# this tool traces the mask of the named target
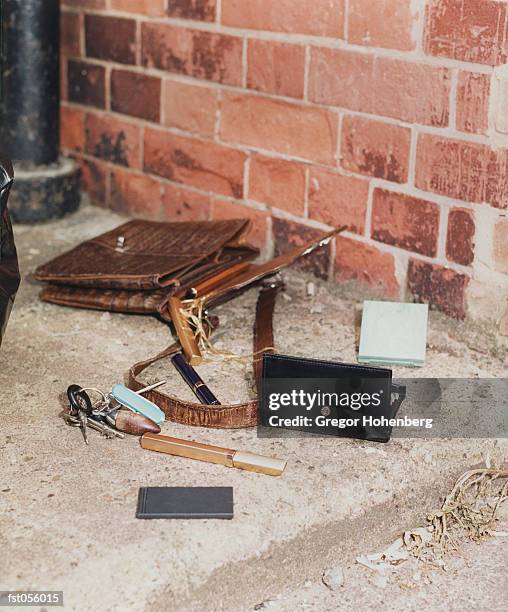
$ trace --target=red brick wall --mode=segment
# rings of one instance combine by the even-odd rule
[[[508,200],[508,137],[496,127],[494,98],[503,91],[502,65],[507,61],[507,1],[488,0],[62,0],[63,65],[62,148],[81,162],[84,187],[95,202],[122,212],[159,219],[202,219],[249,215],[254,223],[254,240],[268,256],[328,226],[347,224],[348,230],[336,243],[304,264],[321,276],[364,283],[386,295],[405,298],[410,294],[457,318],[479,314],[498,316],[508,285],[508,224],[505,217]]]

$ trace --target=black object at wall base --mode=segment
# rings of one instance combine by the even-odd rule
[[[7,203],[13,182],[14,174],[10,160],[5,159],[0,156],[0,346],[4,334],[9,316],[13,306],[16,293],[19,285],[20,279],[17,257],[9,214],[7,208]]]
[[[70,159],[62,158],[57,163],[46,166],[33,166],[28,169],[21,164],[16,164],[16,180],[12,188],[9,207],[12,219],[17,222],[32,223],[38,223],[63,216],[76,210],[80,203],[80,169],[76,162]]]
[[[10,210],[13,219],[20,222],[36,223],[58,217],[79,207],[78,168],[74,161],[61,159],[59,155],[59,112],[60,96],[59,75],[60,71],[59,36],[60,0],[0,0],[2,34],[1,57],[0,145],[3,154],[12,159],[16,176],[10,199]]]

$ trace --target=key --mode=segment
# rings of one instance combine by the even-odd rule
[[[93,405],[92,416],[96,417],[100,420],[104,421],[104,419],[114,408],[109,400],[102,400]]]
[[[97,418],[92,416],[88,418],[88,426],[98,431],[103,435],[108,438],[112,438],[117,437],[123,439],[124,435],[108,426],[108,425]]]
[[[88,421],[86,413],[84,411],[80,410],[78,414],[79,414],[79,418],[81,423],[81,428],[84,440],[87,445],[89,444],[88,439],[87,431],[87,427]]]
[[[164,421],[164,413],[154,404],[141,395],[163,385],[167,381],[163,380],[135,392],[122,385],[115,385],[109,395],[95,388],[83,388],[78,385],[70,385],[67,390],[67,394],[69,401],[69,412],[63,414],[64,418],[69,425],[81,428],[85,443],[89,445],[87,428],[89,427],[99,432],[109,438],[116,437],[123,439],[124,435],[118,430],[135,435],[140,435],[148,431],[159,432],[160,428],[156,423]],[[92,403],[89,393],[98,394],[99,399]]]
[[[87,417],[87,426],[99,432],[109,438],[119,437],[123,439],[124,435],[120,432],[116,431],[92,415],[91,417]],[[83,425],[82,424],[79,418],[71,415],[67,411],[62,411],[61,415],[69,426],[80,427]]]
[[[66,389],[70,404],[70,415],[79,420],[84,440],[87,445],[89,444],[87,432],[88,416],[91,415],[93,410],[90,398],[86,392],[78,385],[72,385]]]
[[[69,426],[78,427],[82,426],[81,425],[80,420],[70,414],[67,410],[63,410],[60,414],[65,421]]]

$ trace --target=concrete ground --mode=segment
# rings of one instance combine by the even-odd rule
[[[462,545],[460,554],[449,558],[446,571],[439,569],[431,569],[412,559],[384,574],[373,571],[358,564],[346,564],[325,570],[324,581],[329,576],[336,577],[336,581],[331,581],[331,587],[321,580],[307,583],[298,589],[281,593],[259,603],[254,607],[258,610],[285,612],[297,610],[317,610],[321,612],[335,612],[339,610],[375,610],[379,612],[406,611],[461,612],[465,610],[505,612],[508,593],[506,575],[507,551],[506,538],[493,538],[481,544],[467,542]]]
[[[130,365],[161,350],[170,340],[170,330],[154,318],[71,309],[38,302],[39,286],[29,276],[36,266],[75,244],[119,224],[123,219],[103,210],[87,207],[64,220],[39,226],[15,228],[23,281],[1,351],[0,384],[0,590],[63,589],[66,610],[209,610],[296,609],[328,610],[384,608],[401,609],[457,610],[457,594],[446,575],[415,590],[392,585],[380,591],[353,562],[355,558],[392,542],[405,529],[423,524],[426,513],[436,508],[463,470],[486,463],[507,464],[507,440],[424,440],[394,439],[385,446],[342,439],[258,439],[255,430],[215,431],[164,423],[163,433],[288,458],[288,466],[282,477],[276,478],[143,451],[136,438],[110,441],[90,431],[90,446],[85,446],[78,430],[68,427],[59,417],[65,389],[71,382],[108,389],[122,378]],[[355,362],[357,300],[342,288],[313,280],[316,295],[308,297],[309,276],[293,271],[288,274],[288,292],[278,300],[275,323],[276,341],[282,353]],[[506,376],[506,352],[487,329],[454,323],[432,314],[426,366],[418,371],[396,368],[395,376]],[[134,517],[139,486],[199,486],[234,486],[235,518],[231,521],[140,521]],[[458,567],[453,584],[469,593],[501,591],[505,578],[506,538],[479,545],[483,561],[473,554],[473,569]],[[252,290],[220,309],[221,325],[218,346],[241,353],[248,353],[256,292]],[[224,402],[250,394],[246,367],[215,362],[199,369]],[[188,391],[166,362],[146,372],[146,381],[169,376],[168,388],[184,396]],[[324,569],[339,565],[345,570],[345,584],[338,592],[330,592],[320,583]],[[496,610],[494,598],[475,601],[474,608]]]

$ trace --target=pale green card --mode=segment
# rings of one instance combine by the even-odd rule
[[[376,301],[364,301],[358,362],[394,365],[423,366],[425,360],[427,336],[428,305],[408,303]]]

